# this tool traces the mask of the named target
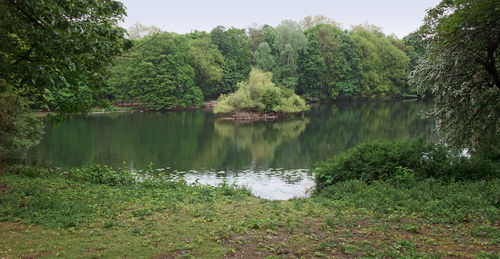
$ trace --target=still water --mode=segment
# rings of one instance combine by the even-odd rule
[[[59,124],[48,123],[43,141],[29,152],[28,158],[31,162],[66,167],[88,166],[97,163],[120,167],[124,162],[138,169],[144,169],[150,166],[161,171],[169,172],[190,182],[198,182],[204,184],[217,184],[225,180],[250,189],[255,195],[270,199],[286,199],[305,196],[314,186],[314,174],[310,169],[318,162],[329,158],[362,142],[378,139],[405,139],[420,137],[430,141],[435,141],[436,137],[432,130],[433,121],[421,118],[420,113],[429,109],[432,104],[416,101],[400,101],[392,102],[346,103],[312,105],[311,110],[293,118],[274,122],[237,123],[219,120],[211,111],[201,110],[136,113],[121,113],[75,117]]]

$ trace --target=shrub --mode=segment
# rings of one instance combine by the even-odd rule
[[[410,142],[388,141],[379,141],[361,144],[339,155],[335,156],[332,160],[325,162],[315,169],[317,188],[322,189],[335,183],[350,180],[360,180],[369,183],[378,180],[395,180],[403,174],[413,174],[416,179],[433,178],[449,181],[458,180],[472,180],[498,177],[498,171],[494,170],[488,161],[475,156],[469,159],[449,150],[445,146],[438,144],[426,143],[422,141],[418,140]]]
[[[238,84],[239,89],[236,92],[229,95],[221,95],[219,98],[214,110],[215,113],[229,113],[242,111],[259,112],[264,112],[295,113],[308,110],[308,107],[304,100],[290,90],[281,88],[274,85],[271,80],[272,76],[270,72],[265,73],[257,69],[253,69],[248,80]]]

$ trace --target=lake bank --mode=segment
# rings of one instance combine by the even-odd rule
[[[191,185],[180,182],[167,183],[150,178],[142,183],[128,182],[126,175],[118,172],[119,177],[102,168],[87,169],[83,168],[70,171],[41,171],[37,169],[20,168],[7,170],[0,178],[1,188],[0,256],[5,258],[54,256],[71,257],[135,257],[162,258],[191,257],[244,257],[248,258],[343,257],[449,257],[498,256],[500,232],[498,222],[498,208],[488,200],[476,201],[489,196],[500,188],[499,180],[444,184],[437,181],[419,183],[415,187],[405,190],[383,183],[368,186],[353,182],[339,183],[338,188],[343,190],[342,197],[316,195],[311,198],[285,201],[270,201],[257,198],[244,191],[224,184],[218,187]],[[418,198],[431,195],[432,189],[439,194],[430,199]],[[451,208],[445,204],[455,204]]]

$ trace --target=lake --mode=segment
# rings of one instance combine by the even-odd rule
[[[429,141],[436,141],[437,137],[433,130],[434,121],[421,118],[420,113],[431,109],[431,103],[406,101],[343,103],[312,105],[310,111],[286,120],[271,122],[237,123],[219,120],[211,111],[199,110],[156,112],[115,113],[72,118],[60,124],[47,123],[45,136],[41,143],[29,151],[28,160],[33,163],[71,167],[87,166],[97,163],[120,167],[124,164],[140,171],[150,167],[188,181],[214,185],[224,181],[247,187],[256,195],[268,199],[286,199],[306,196],[314,186],[314,175],[311,170],[317,162],[327,159],[362,142],[378,139],[407,139],[419,137]]]

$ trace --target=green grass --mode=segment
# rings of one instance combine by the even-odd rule
[[[65,257],[74,258],[127,257],[136,258],[167,257],[194,258],[203,257],[287,258],[339,257],[392,258],[404,257],[413,258],[465,257],[499,258],[499,200],[500,180],[446,183],[434,180],[403,182],[376,181],[370,184],[357,181],[350,181],[333,185],[311,198],[285,201],[270,201],[251,196],[248,191],[225,184],[217,187],[191,185],[184,182],[172,182],[160,175],[139,181],[128,172],[99,166],[64,171],[60,169],[46,169],[18,166],[5,171],[0,178],[0,258],[37,257]]]

